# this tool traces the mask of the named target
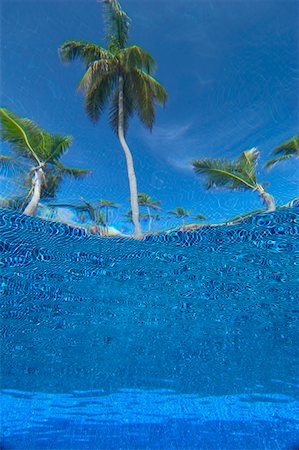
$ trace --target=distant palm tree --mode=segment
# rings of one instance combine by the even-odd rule
[[[95,225],[106,226],[106,223],[102,214],[98,206],[95,206],[91,203],[87,201],[82,197],[80,197],[82,204],[64,203],[65,202],[49,204],[47,206],[51,208],[68,208],[75,209],[78,213],[82,214],[83,213],[87,213],[90,219]]]
[[[197,214],[195,217],[194,215],[194,219],[197,220],[206,220],[206,216],[205,216],[202,214]]]
[[[123,215],[126,221],[132,223],[134,226],[133,219],[132,210],[130,209],[127,211],[128,212]],[[146,219],[147,215],[140,213],[139,214],[139,218],[142,222],[143,221]]]
[[[114,208],[114,209],[119,207],[120,206],[116,203],[108,200],[103,200],[102,198],[99,202],[99,208],[105,208],[105,218],[106,226],[108,226],[109,218],[109,208]]]
[[[79,88],[85,92],[85,106],[87,114],[94,123],[98,120],[106,104],[110,101],[110,123],[112,128],[118,136],[120,143],[125,154],[129,181],[132,216],[136,236],[142,236],[139,220],[139,213],[137,193],[137,184],[132,155],[125,138],[129,119],[134,113],[138,114],[140,119],[147,128],[152,129],[155,116],[155,103],[164,105],[167,97],[166,91],[160,83],[151,76],[155,65],[153,57],[138,45],[126,46],[128,41],[129,18],[116,0],[104,0],[107,31],[107,38],[108,45],[107,49],[95,44],[82,41],[66,41],[59,49],[62,62],[68,62],[78,58],[84,62],[86,71],[79,84]]]
[[[231,161],[224,159],[204,159],[191,161],[196,174],[203,175],[206,179],[206,188],[226,188],[232,190],[250,190],[258,192],[262,201],[267,205],[267,211],[275,211],[275,203],[274,199],[270,194],[266,192],[262,184],[257,182],[256,175],[256,168],[257,160],[259,156],[259,152],[257,148],[253,148],[253,149],[243,152],[237,160]]]
[[[149,221],[149,225],[148,230],[150,232],[152,228],[153,217],[156,216],[151,214],[151,209],[156,210],[161,210],[161,208],[159,205],[162,203],[158,200],[152,200],[150,196],[147,194],[143,193],[139,193],[138,196],[138,202],[139,206],[142,206],[146,208],[147,212],[147,217]]]
[[[91,171],[83,169],[71,168],[65,167],[59,160],[63,154],[67,151],[72,142],[71,136],[64,136],[57,134],[51,134],[45,131],[32,121],[26,118],[21,118],[7,109],[1,108],[0,111],[1,135],[2,140],[8,142],[16,154],[15,158],[9,157],[1,156],[0,160],[0,164],[13,164],[19,166],[24,170],[27,164],[30,163],[28,186],[28,192],[23,201],[27,205],[24,210],[24,214],[35,216],[39,202],[42,197],[54,197],[59,186],[64,176],[80,177],[85,175]],[[30,202],[28,200],[31,195]]]
[[[185,209],[181,207],[177,207],[177,208],[171,211],[168,212],[178,218],[182,219],[182,224],[185,225],[185,218],[190,216],[191,212],[191,210],[185,210]]]
[[[272,159],[268,160],[265,165],[266,168],[270,168],[277,163],[292,158],[299,158],[299,135],[297,135],[288,140],[273,150],[272,154],[278,156],[276,156]]]

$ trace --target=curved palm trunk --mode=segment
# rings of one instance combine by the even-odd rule
[[[120,74],[119,79],[119,99],[118,104],[119,108],[118,115],[118,137],[121,145],[125,154],[126,159],[129,182],[130,192],[130,199],[132,214],[132,220],[134,225],[135,233],[135,237],[142,237],[142,233],[140,224],[139,219],[139,212],[137,188],[137,184],[132,155],[130,150],[126,142],[124,134],[124,120],[123,97],[123,85],[124,83],[123,78]]]
[[[150,212],[150,208],[148,206],[147,208],[148,215],[149,219],[149,223],[148,230],[150,233],[152,229],[152,223],[153,219]]]
[[[38,208],[38,204],[41,196],[41,192],[42,184],[44,180],[44,173],[41,167],[40,167],[34,170],[34,176],[32,179],[32,183],[34,190],[33,189],[33,194],[29,203],[25,209],[24,214],[32,216],[35,216]]]
[[[260,196],[263,203],[265,203],[267,206],[267,212],[272,212],[276,210],[275,200],[273,196],[268,193],[261,187],[259,187],[258,190]]]

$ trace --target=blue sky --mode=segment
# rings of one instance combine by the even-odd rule
[[[261,165],[275,146],[298,132],[299,74],[298,53],[298,2],[291,0],[251,0],[123,0],[121,4],[132,20],[130,43],[138,43],[155,57],[158,67],[156,76],[168,91],[169,99],[164,109],[158,108],[155,126],[151,134],[135,118],[131,122],[127,139],[134,156],[139,190],[161,200],[165,211],[180,206],[206,215],[209,221],[220,221],[239,213],[261,207],[256,193],[234,193],[204,190],[200,179],[192,172],[189,161],[197,157],[237,157],[239,153],[256,145],[262,150]],[[94,127],[84,113],[83,96],[76,92],[76,86],[83,73],[83,66],[78,62],[65,66],[59,61],[57,49],[65,40],[85,40],[105,44],[101,4],[93,0],[44,1],[40,0],[4,1],[2,3],[2,28],[1,49],[2,55],[1,104],[20,115],[29,117],[51,132],[60,132],[74,136],[74,143],[64,159],[65,164],[92,169],[92,175],[81,181],[65,181],[59,193],[58,200],[78,201],[80,194],[92,202],[104,197],[118,202],[127,210],[129,195],[125,161],[121,148],[104,115]],[[269,190],[280,205],[298,195],[298,162],[292,161],[277,166],[269,173],[260,172],[260,179],[270,181]],[[1,185],[4,194],[12,193],[13,186],[2,180]]]

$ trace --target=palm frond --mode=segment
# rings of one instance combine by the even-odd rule
[[[269,160],[265,163],[265,168],[267,169],[273,167],[275,164],[285,160],[287,160],[293,157],[293,155],[291,154],[284,154],[286,155],[281,155],[276,157]]]
[[[154,59],[151,55],[138,45],[133,45],[123,49],[120,56],[122,65],[126,66],[124,67],[129,71],[135,68],[146,71],[146,73],[151,74],[155,70],[156,64]]]
[[[58,159],[68,150],[71,145],[73,141],[72,136],[66,136],[58,134],[51,134],[44,131],[43,138],[43,144],[39,153],[43,162],[53,162]]]
[[[43,162],[53,161],[54,158],[60,158],[64,152],[68,149],[72,142],[72,137],[58,134],[50,134],[44,130],[35,123],[29,119],[20,117],[10,111],[1,108],[0,113],[0,117],[2,128],[2,139],[10,144],[17,153],[26,158],[33,159],[39,164]]]
[[[122,9],[118,1],[116,0],[102,0],[104,7],[104,16],[106,28],[106,38],[108,42],[109,49],[115,52],[125,47],[128,40],[128,37],[130,20],[127,14]]]
[[[93,123],[96,123],[104,109],[111,95],[111,90],[113,90],[114,81],[114,77],[108,75],[99,79],[85,91],[85,109],[87,114]]]
[[[299,157],[299,135],[296,135],[291,138],[274,149],[272,153],[276,155],[282,153],[288,154]]]
[[[169,214],[175,215],[175,216],[180,218],[184,218],[189,216],[191,212],[191,210],[185,210],[185,209],[181,207],[178,207],[173,210],[169,211]]]
[[[194,218],[194,219],[199,220],[205,220],[206,218],[206,216],[202,214],[197,214]]]
[[[17,210],[22,211],[27,201],[27,196],[25,195],[21,196],[17,196],[8,198],[1,198],[0,201],[0,207]]]
[[[275,164],[293,157],[299,158],[299,135],[295,136],[294,136],[290,139],[274,149],[272,152],[272,155],[279,155],[269,160],[265,163],[265,169],[270,168],[274,166]]]
[[[234,162],[224,159],[203,159],[201,160],[194,160],[192,163],[195,173],[204,176],[206,181],[206,188],[208,189],[218,187],[233,189],[255,189],[256,185],[251,181],[246,173],[240,172],[240,166],[238,161]]]
[[[13,157],[4,155],[0,155],[0,169],[1,173],[5,171],[6,172],[12,169],[13,170],[19,166],[19,162]]]
[[[257,161],[260,155],[260,153],[258,149],[254,147],[250,150],[246,151],[243,152],[237,160],[236,162],[238,166],[238,170],[240,174],[242,173],[245,178],[246,178],[254,184],[256,184],[256,169]]]
[[[137,69],[132,69],[128,77],[130,80],[133,87],[135,100],[135,107],[141,120],[145,126],[151,130],[152,129],[155,117],[155,101],[163,105],[167,99],[167,95],[165,90],[161,84],[159,83],[152,77],[141,70]]]
[[[110,60],[106,59],[97,60],[90,64],[88,68],[79,83],[77,88],[79,91],[81,90],[86,92],[89,89],[93,87],[100,86],[101,82],[108,78],[111,81],[115,80],[116,75],[117,71],[117,66],[115,58]]]
[[[55,163],[55,164],[61,173],[67,175],[71,176],[75,178],[79,178],[86,175],[91,173],[91,170],[85,169],[75,168],[65,167],[62,163],[58,161],[54,161]]]
[[[50,171],[46,169],[44,172],[45,179],[41,190],[41,198],[54,198],[56,195],[61,183],[62,179],[62,174],[56,172]]]
[[[76,59],[81,59],[87,67],[92,61],[103,59],[107,59],[110,55],[109,51],[98,45],[84,41],[67,41],[59,47],[59,55],[62,62],[70,62]]]
[[[151,198],[148,194],[142,193],[138,193],[138,204],[141,206],[143,206],[151,208],[155,210],[160,210],[161,208],[159,205],[162,203],[158,200],[152,200]]]
[[[60,202],[58,203],[47,203],[47,206],[51,208],[60,208],[58,207],[67,208],[72,208],[80,210],[82,210],[82,208],[86,208],[86,206],[84,205],[78,205],[70,203],[64,202]]]
[[[118,208],[119,206],[120,205],[114,202],[109,200],[105,200],[101,199],[99,202],[99,208],[109,207],[112,208]]]
[[[42,141],[43,130],[32,121],[28,119],[20,117],[5,108],[1,108],[0,111],[1,133],[1,139],[9,143],[18,154],[34,160],[40,165],[40,160],[37,153]]]

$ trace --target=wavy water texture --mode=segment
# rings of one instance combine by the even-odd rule
[[[61,224],[48,222],[6,210],[0,211],[1,239],[2,384],[6,422],[6,437],[21,431],[23,423],[30,436],[42,436],[43,425],[51,423],[59,417],[60,423],[77,415],[81,422],[102,420],[110,423],[164,423],[170,420],[192,420],[199,424],[247,421],[252,425],[252,436],[256,436],[256,424],[264,419],[274,431],[273,422],[281,423],[275,436],[276,442],[283,428],[292,438],[288,445],[294,445],[297,426],[295,409],[298,405],[298,291],[297,287],[299,216],[297,208],[251,217],[241,224],[230,226],[205,227],[193,232],[175,232],[147,237],[142,241],[117,238],[98,238]],[[194,441],[190,448],[228,448],[223,443],[197,447]],[[244,448],[245,436],[239,441],[230,441],[237,448]],[[76,393],[81,392],[80,406],[73,404]],[[254,448],[275,448],[272,440],[268,447],[254,443]],[[41,443],[38,439],[27,448],[40,448]],[[24,448],[24,436],[13,448]],[[86,440],[86,448],[92,448],[92,441]],[[73,434],[72,449],[78,444]],[[164,394],[162,407],[157,398]],[[57,414],[55,405],[65,409]],[[141,448],[156,448],[145,445],[138,441]],[[103,446],[114,448],[110,441]],[[230,433],[243,433],[230,428]]]

